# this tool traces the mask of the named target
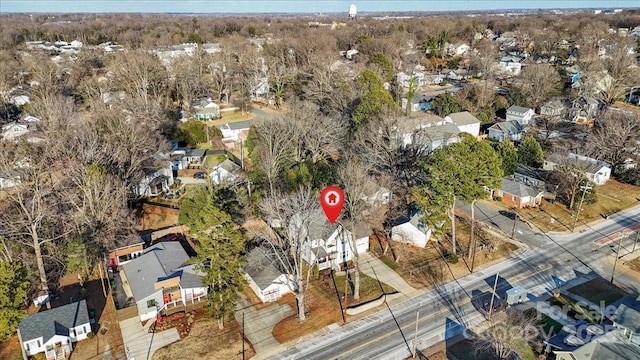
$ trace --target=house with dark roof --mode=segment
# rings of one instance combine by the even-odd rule
[[[295,281],[291,276],[284,273],[274,264],[274,259],[259,248],[254,248],[246,254],[245,277],[250,287],[263,303],[275,301],[295,288]]]
[[[193,111],[193,117],[198,120],[210,120],[217,119],[221,117],[220,106],[214,102],[212,100],[210,97],[206,97],[202,98],[199,98],[192,101],[191,106]]]
[[[503,122],[497,122],[488,128],[488,133],[487,137],[492,140],[500,142],[507,141],[520,141],[524,132],[525,132],[525,128],[517,121],[505,121]]]
[[[65,359],[70,354],[73,349],[73,343],[79,341],[86,339],[91,330],[90,322],[85,299],[81,301],[76,302],[30,315],[22,319],[19,325],[18,332],[19,340],[25,355],[30,356],[44,352],[47,360]]]
[[[315,214],[305,230],[306,241],[303,242],[303,259],[309,264],[314,265],[318,265],[319,270],[323,270],[332,268],[339,271],[343,265],[352,260],[355,253],[359,254],[368,251],[369,247],[369,241],[370,229],[367,227],[356,228],[355,241],[356,247],[354,250],[352,241],[353,235],[350,230],[346,229],[341,225],[328,223],[324,214],[320,211]]]
[[[424,248],[429,240],[432,230],[424,221],[422,212],[418,209],[412,208],[406,215],[396,220],[395,224],[391,229],[391,236],[392,240],[409,244],[418,247]]]
[[[245,121],[233,122],[218,126],[221,131],[223,137],[223,141],[239,141],[240,137],[240,133],[244,131],[248,131],[252,123],[248,120]]]
[[[544,191],[527,185],[523,182],[512,177],[504,177],[502,185],[499,189],[493,189],[493,196],[501,198],[501,201],[509,205],[519,208],[532,207],[536,207],[540,205],[543,197]]]
[[[202,284],[202,273],[195,269],[193,265],[188,265],[189,257],[180,242],[160,242],[144,250],[143,254],[123,265],[120,274],[124,290],[128,297],[134,298],[141,322],[147,320],[184,306],[188,304],[204,300],[209,288]]]

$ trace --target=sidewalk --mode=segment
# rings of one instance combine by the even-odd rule
[[[366,252],[360,255],[360,270],[368,276],[394,287],[400,293],[408,298],[411,298],[420,295],[422,292],[412,287],[399,275],[392,269],[374,255],[369,252]]]
[[[251,343],[257,355],[253,359],[261,359],[277,353],[286,349],[273,337],[271,332],[274,326],[283,319],[292,315],[295,311],[288,305],[284,305],[277,303],[273,303],[261,310],[257,310],[243,294],[238,302],[237,310],[235,316],[238,323],[242,323],[242,315],[244,312],[245,336]]]

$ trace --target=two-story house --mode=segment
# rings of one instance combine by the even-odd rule
[[[533,109],[514,105],[507,109],[506,114],[506,121],[516,121],[524,127],[534,124],[535,118],[535,113]]]
[[[505,141],[512,141],[516,142],[520,141],[526,129],[517,121],[505,121],[503,122],[497,122],[488,128],[488,133],[487,137],[492,140],[500,142]]]
[[[480,120],[467,111],[452,113],[445,117],[444,120],[451,122],[457,126],[460,132],[464,132],[469,134],[475,137],[479,137],[480,127]]]

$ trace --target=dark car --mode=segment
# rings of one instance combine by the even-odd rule
[[[206,175],[206,173],[204,172],[196,172],[195,174],[194,172],[193,178],[198,179],[204,179]]]

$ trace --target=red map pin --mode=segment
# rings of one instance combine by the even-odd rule
[[[339,215],[342,210],[344,203],[344,194],[342,190],[338,187],[333,185],[325,188],[321,191],[320,196],[320,201],[324,212],[328,219],[331,224],[335,223]]]

